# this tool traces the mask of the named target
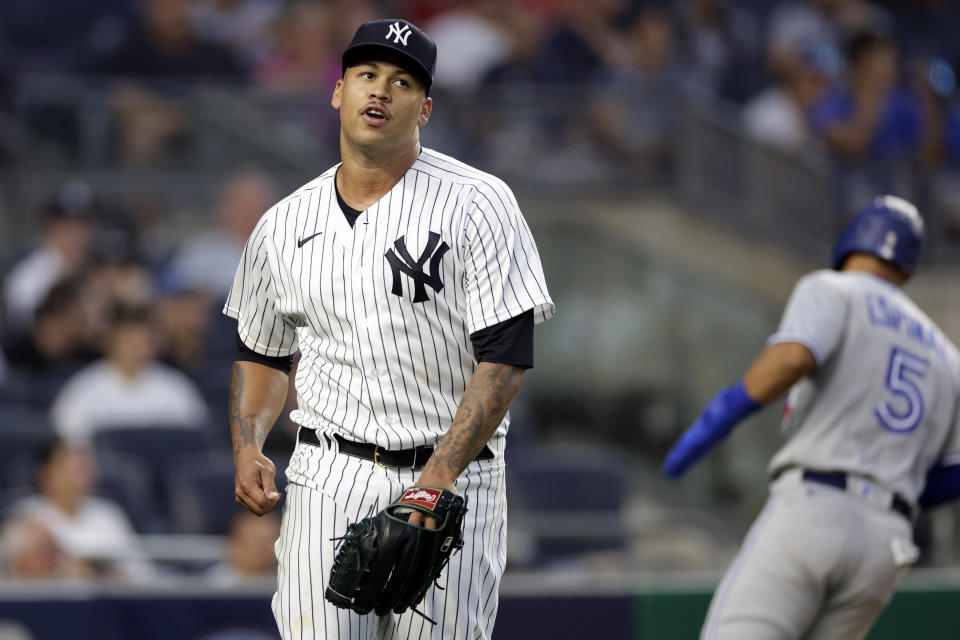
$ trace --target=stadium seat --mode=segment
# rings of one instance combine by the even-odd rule
[[[166,491],[170,501],[173,532],[185,534],[208,534],[219,535],[226,534],[231,518],[242,509],[235,501],[234,494],[235,469],[231,451],[216,451],[181,455],[169,463],[165,473]]]
[[[15,370],[9,371],[0,384],[0,406],[11,404],[18,406],[27,406],[46,413],[61,388],[78,367],[74,366],[68,366],[51,371],[39,372],[19,371]]]
[[[8,405],[0,408],[0,489],[21,485],[30,484],[33,480],[31,471],[34,458],[40,448],[54,438],[54,434],[43,412],[23,407],[12,407]]]
[[[153,425],[105,429],[94,434],[93,442],[95,451],[99,454],[103,452],[120,453],[135,457],[152,468],[158,468],[171,459],[184,453],[201,452],[209,449],[210,437],[203,428],[188,428],[160,425]]]
[[[208,337],[207,348],[209,356],[213,359],[228,359],[232,361],[236,353],[236,345],[235,338],[237,331],[237,321],[227,316],[222,313],[220,304],[216,304],[211,310],[211,324],[207,332]]]
[[[150,530],[151,524],[159,518],[152,493],[151,479],[148,473],[135,458],[113,453],[107,453],[100,456],[98,460],[94,494],[111,501],[123,509],[130,519],[136,530],[142,533]],[[1,492],[9,499],[34,495],[37,489],[34,481],[36,469],[36,463],[32,455],[25,455],[12,462],[5,472],[10,482]],[[0,496],[0,511],[4,508],[4,498]]]
[[[227,450],[211,450],[206,452],[179,456],[170,462],[165,473],[166,493],[169,497],[173,529],[176,533],[199,534],[226,534],[230,519],[241,509],[234,499],[235,468],[232,453]],[[266,455],[273,461],[277,470],[276,485],[283,495],[286,487],[285,469],[290,456],[281,452],[265,451]]]
[[[47,438],[52,435],[53,429],[49,419],[47,410],[26,403],[0,402],[0,433],[11,431],[25,431],[43,433]]]
[[[210,436],[202,429],[158,425],[154,426],[116,428],[100,431],[94,435],[93,444],[101,472],[107,467],[111,456],[120,455],[135,462],[147,475],[150,480],[152,500],[155,510],[148,525],[149,533],[166,533],[171,526],[171,505],[165,482],[166,470],[176,457],[189,453],[203,453],[210,449]]]
[[[193,372],[192,377],[198,388],[209,410],[209,421],[212,426],[212,436],[215,444],[230,446],[230,435],[228,417],[228,402],[231,378],[231,372],[234,360],[232,355],[221,357],[211,358],[205,365],[198,370]]]
[[[521,528],[526,527],[536,546],[533,563],[544,565],[575,559],[578,555],[591,552],[618,552],[624,550],[625,542],[622,520],[627,488],[627,463],[622,453],[610,448],[586,444],[541,446],[508,468],[508,502],[512,508],[511,516]]]
[[[277,636],[268,632],[249,629],[230,629],[215,632],[209,635],[204,636],[198,640],[273,640]]]
[[[12,508],[22,500],[31,496],[35,495],[35,488],[29,485],[25,486],[21,485],[0,490],[0,523],[5,522],[12,512]]]
[[[141,466],[136,458],[117,453],[105,453],[98,457],[96,495],[111,501],[121,507],[130,519],[135,529],[141,534],[158,529],[158,522],[162,523],[167,515],[159,511],[155,501],[149,471]]]

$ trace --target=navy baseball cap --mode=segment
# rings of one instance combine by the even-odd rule
[[[342,54],[342,72],[346,71],[347,67],[364,59],[372,59],[378,54],[386,53],[393,59],[398,59],[403,67],[423,80],[428,94],[431,86],[436,63],[437,51],[435,42],[414,24],[402,19],[384,19],[364,23],[357,30],[352,40]]]

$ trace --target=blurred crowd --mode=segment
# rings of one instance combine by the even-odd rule
[[[110,164],[113,168],[188,166],[197,134],[193,111],[185,107],[195,87],[221,87],[318,105],[306,118],[317,143],[334,148],[338,119],[326,105],[340,70],[340,52],[361,21],[401,15],[422,26],[439,44],[435,91],[463,110],[442,149],[494,169],[538,174],[547,184],[604,178],[625,183],[655,183],[673,172],[680,114],[690,103],[732,110],[746,134],[781,154],[825,154],[836,167],[844,200],[889,189],[904,169],[941,177],[946,193],[960,193],[954,165],[960,160],[960,123],[954,70],[960,62],[960,5],[948,0],[751,0],[84,0],[8,0],[0,4],[0,170],[18,164],[11,121],[74,158],[86,142],[77,120],[82,109],[57,101],[23,107],[21,89],[34,78],[60,74],[84,78],[106,101]],[[226,558],[207,572],[217,585],[272,572],[276,520],[252,521],[234,509],[199,531],[184,527],[177,510],[205,509],[180,505],[167,475],[178,466],[172,454],[212,455],[203,486],[226,487],[213,500],[233,509],[226,405],[236,326],[219,313],[245,241],[259,217],[281,194],[266,172],[243,167],[223,180],[204,230],[175,238],[163,213],[145,204],[107,198],[81,179],[49,186],[49,196],[37,216],[37,235],[3,258],[0,333],[0,509],[5,518],[2,547],[6,576],[84,578],[107,575],[140,582],[158,577],[133,533],[207,533],[229,536]],[[133,430],[157,435],[152,450],[135,452],[110,435]],[[289,454],[296,430],[282,417],[266,446]],[[120,470],[152,465],[153,475],[123,475]],[[129,465],[133,454],[157,459]]]
[[[263,173],[245,169],[230,176],[219,189],[213,226],[164,251],[144,249],[150,231],[125,225],[83,181],[62,184],[42,210],[37,243],[9,259],[4,272],[0,337],[0,511],[6,519],[1,550],[11,577],[111,577],[142,582],[160,577],[137,546],[135,533],[193,533],[229,536],[224,562],[204,569],[215,584],[227,584],[239,574],[270,578],[274,564],[271,544],[259,545],[279,524],[273,517],[265,525],[247,521],[232,497],[233,474],[226,414],[228,385],[235,347],[235,325],[219,313],[247,235],[276,197],[273,182]],[[295,431],[283,417],[267,443],[281,458],[290,454]]]
[[[960,48],[954,35],[960,26],[960,7],[947,0],[779,0],[339,0],[94,0],[76,4],[59,0],[13,0],[0,10],[0,89],[13,98],[25,79],[51,73],[81,74],[106,97],[112,158],[122,165],[157,165],[190,154],[195,116],[183,105],[193,84],[242,87],[261,97],[313,99],[308,134],[324,144],[336,142],[337,120],[325,105],[340,69],[338,56],[360,21],[387,15],[401,15],[424,27],[437,41],[439,52],[435,86],[458,97],[452,102],[467,109],[444,144],[517,167],[530,167],[524,149],[560,148],[559,157],[537,169],[558,182],[602,175],[643,181],[669,170],[679,112],[690,99],[709,105],[717,98],[740,111],[744,128],[759,140],[790,153],[801,153],[813,145],[825,146],[844,169],[889,184],[892,162],[931,167],[960,160],[960,122],[954,97]],[[56,101],[17,112],[42,136],[54,138],[68,150],[84,143],[75,118]]]

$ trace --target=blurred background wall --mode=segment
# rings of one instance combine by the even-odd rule
[[[363,20],[396,15],[415,21],[438,41],[434,115],[422,133],[424,144],[500,176],[513,188],[537,240],[559,315],[536,333],[536,366],[517,401],[509,444],[511,546],[505,594],[503,637],[520,637],[524,617],[508,615],[519,598],[541,598],[548,610],[558,584],[577,595],[585,581],[615,594],[695,593],[693,622],[766,495],[765,464],[779,443],[777,406],[758,414],[680,483],[659,477],[659,463],[668,447],[718,388],[736,379],[774,330],[793,283],[805,272],[826,265],[832,240],[852,214],[878,193],[896,193],[919,204],[929,232],[920,270],[906,290],[955,340],[960,334],[960,111],[955,70],[960,61],[960,6],[947,0],[467,0],[6,0],[0,4],[0,274],[3,278],[0,360],[0,478],[4,576],[56,585],[133,584],[150,591],[189,581],[201,589],[252,589],[265,604],[274,562],[261,554],[277,523],[247,523],[234,504],[226,402],[235,326],[218,314],[246,237],[265,208],[338,161],[338,119],[328,102],[340,70],[339,53]],[[956,507],[947,507],[922,519],[916,532],[927,564],[950,589],[960,557]],[[636,622],[659,607],[626,603],[623,628],[637,637],[690,637]],[[281,472],[295,440],[295,426],[281,417],[267,445]],[[95,514],[63,524],[52,507],[66,503]],[[76,542],[91,531],[114,542],[97,546]],[[81,591],[104,607],[113,592]],[[50,442],[79,434],[85,446]],[[117,370],[136,385],[117,385]]]

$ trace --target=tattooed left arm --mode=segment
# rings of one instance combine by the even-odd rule
[[[498,427],[520,387],[525,372],[524,368],[510,365],[480,362],[464,392],[450,429],[441,438],[417,481],[417,485],[440,487],[452,489],[458,476],[479,453]]]

